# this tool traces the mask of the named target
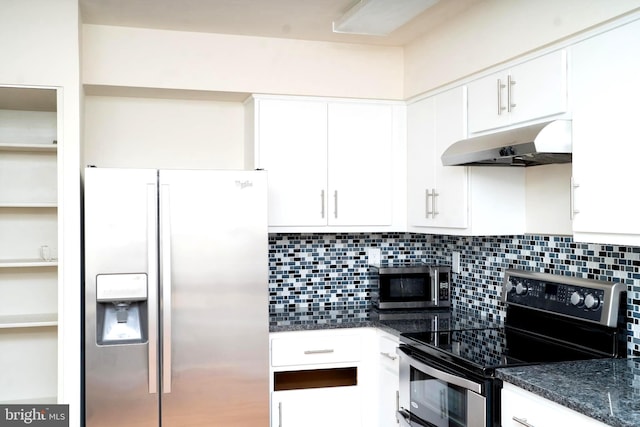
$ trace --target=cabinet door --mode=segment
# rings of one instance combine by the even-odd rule
[[[594,419],[588,417],[582,414],[538,396],[525,390],[524,390],[506,383],[501,393],[501,405],[502,409],[501,418],[501,423],[502,427],[522,427],[527,425],[536,426],[569,426],[592,427],[605,427],[606,425]]]
[[[408,155],[407,159],[408,169],[408,204],[410,225],[427,227],[466,228],[468,224],[468,211],[467,207],[468,193],[468,176],[466,167],[452,166],[442,166],[441,154],[453,143],[465,137],[465,107],[464,88],[460,87],[410,105],[408,111]]]
[[[572,60],[573,144],[574,215],[573,226],[575,233],[592,233],[585,239],[607,243],[638,244],[640,240],[640,222],[638,218],[640,202],[637,196],[638,169],[637,160],[640,155],[640,146],[637,142],[638,102],[640,95],[640,56],[637,51],[640,41],[640,22],[636,21],[579,43],[572,48],[571,55]]]
[[[398,339],[380,331],[379,330],[378,346],[378,368],[379,372],[378,399],[379,416],[378,425],[381,427],[390,427],[398,425],[397,419],[399,382],[399,359],[396,352],[398,345]]]
[[[357,387],[333,387],[325,388],[272,392],[271,427],[324,427],[328,426],[337,427],[357,427],[362,425],[360,417],[361,408],[359,391]]]
[[[511,87],[507,92],[510,96],[505,105],[511,103],[509,119],[511,124],[542,118],[565,112],[567,108],[567,80],[566,51],[560,50],[513,67],[510,72],[511,78]]]
[[[566,52],[562,50],[544,55],[508,69],[485,77],[472,82],[468,85],[468,100],[469,132],[473,133],[485,131],[524,122],[543,118],[565,112],[567,108],[567,81]]]
[[[386,226],[392,224],[392,178],[393,170],[392,153],[393,131],[393,106],[381,104],[339,103],[330,103],[328,115],[329,134],[328,138],[329,202],[329,225],[352,226]]]
[[[467,205],[468,195],[468,182],[467,167],[453,166],[443,166],[441,159],[443,152],[452,144],[465,137],[466,132],[465,125],[465,105],[464,88],[460,87],[435,96],[435,121],[434,168],[436,176],[436,182],[435,193],[432,197],[433,222],[435,226],[449,228],[466,228],[468,224],[468,209]]]
[[[509,124],[506,108],[507,72],[495,73],[471,82],[468,85],[468,124],[470,133],[482,132],[486,130],[495,129]]]
[[[436,159],[435,140],[435,100],[433,96],[409,105],[407,109],[407,155],[408,181],[407,185],[408,191],[408,212],[409,226],[428,226],[432,224],[431,206],[427,204],[431,199],[426,192],[436,187],[435,176]]]
[[[267,170],[269,174],[269,226],[324,226],[327,222],[327,108],[325,102],[286,100],[259,100],[257,120],[258,126],[258,167]]]

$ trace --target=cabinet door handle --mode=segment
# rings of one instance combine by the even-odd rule
[[[501,97],[502,93],[502,89],[506,86],[502,83],[501,79],[497,79],[497,99],[498,115],[501,115],[503,110],[505,109],[502,105]]]
[[[436,193],[436,188],[432,189],[432,201],[433,199],[432,208],[432,214],[435,219],[435,216],[439,214],[438,210],[437,209],[437,198],[439,195],[439,193]]]
[[[512,109],[517,105],[514,103],[512,103],[512,91],[513,87],[516,83],[516,81],[512,79],[511,75],[508,75],[507,80],[507,111],[511,113]]]
[[[576,214],[580,213],[580,211],[579,210],[575,208],[575,190],[580,187],[580,185],[575,183],[573,176],[571,179],[570,198],[570,219],[573,220]]]
[[[534,425],[527,422],[527,419],[523,418],[519,418],[515,416],[513,416],[512,419],[516,422],[526,427],[535,427]]]
[[[325,217],[325,189],[321,190],[321,218],[324,219]]]
[[[334,192],[334,216],[337,220],[338,216],[338,192],[336,189]]]
[[[397,359],[397,356],[391,353],[387,352],[380,352],[381,355],[394,361]]]
[[[430,191],[431,190],[427,189],[425,191],[425,218],[428,219],[431,213],[429,209],[429,205]]]
[[[278,405],[278,427],[282,427],[282,402],[279,402]]]
[[[320,354],[324,354],[333,353],[334,351],[334,349],[320,349],[318,350],[305,350],[304,353],[306,355]]]

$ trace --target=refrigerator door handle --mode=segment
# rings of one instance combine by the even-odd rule
[[[148,283],[147,287],[148,299],[148,377],[148,388],[150,394],[156,394],[158,389],[158,297],[157,238],[157,189],[156,184],[147,184],[147,245]]]
[[[160,216],[161,220],[160,227],[161,284],[162,302],[162,388],[163,393],[171,393],[171,325],[171,255],[170,198],[169,184],[162,184],[160,187],[161,191],[160,198]]]

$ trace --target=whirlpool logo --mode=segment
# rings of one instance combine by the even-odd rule
[[[0,427],[18,426],[31,425],[41,427],[69,427],[68,405],[0,405]]]
[[[241,180],[236,180],[235,182],[237,186],[241,189],[243,189],[253,187],[253,182],[248,180],[240,181]]]

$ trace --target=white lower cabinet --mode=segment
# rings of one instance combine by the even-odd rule
[[[271,420],[271,427],[324,427],[328,426],[347,427],[362,426],[360,410],[360,390],[356,387],[333,387],[329,388],[321,388],[273,392],[271,398],[272,411]]]
[[[363,352],[367,347],[365,339],[376,331],[372,329],[339,329],[335,330],[319,330],[272,333],[270,339],[271,427],[317,427],[330,425],[340,427],[369,426],[362,421],[363,408],[367,387],[371,377]]]
[[[386,332],[373,328],[349,328],[343,329],[279,332],[270,334],[271,427],[359,427],[392,427],[397,425],[396,414],[399,371],[397,354],[398,338]]]
[[[508,383],[504,383],[501,395],[501,404],[502,408],[501,417],[501,423],[502,427],[558,427],[570,426],[591,427],[606,427],[607,425],[554,402],[552,402],[530,392]]]
[[[376,356],[378,371],[377,397],[378,417],[378,421],[377,425],[380,427],[393,427],[398,425],[397,414],[398,407],[399,377],[399,358],[397,354],[397,349],[399,345],[399,339],[395,336],[378,329],[378,350]]]

